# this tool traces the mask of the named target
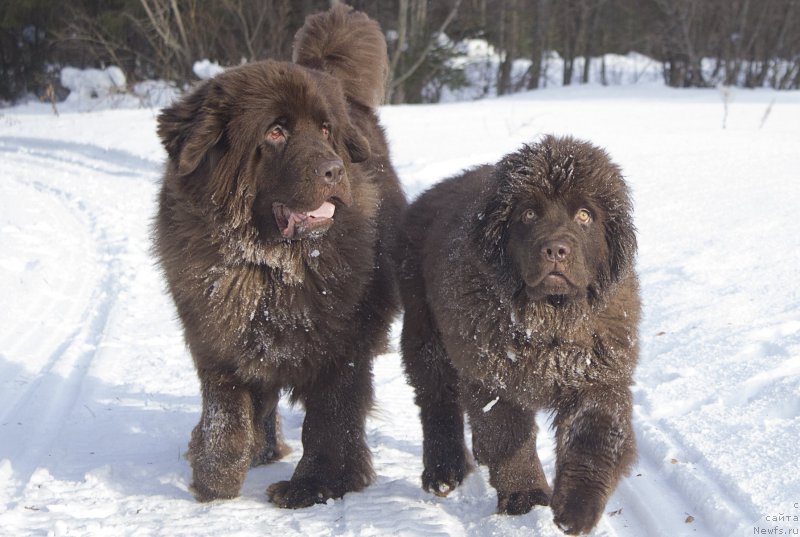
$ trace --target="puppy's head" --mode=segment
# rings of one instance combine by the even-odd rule
[[[632,268],[636,250],[635,228],[632,223],[630,196],[619,169],[602,149],[574,139],[548,136],[539,143],[525,146],[520,150],[505,157],[497,165],[491,186],[495,191],[486,205],[483,218],[473,232],[487,262],[499,268],[498,273],[514,280],[513,284],[522,288],[531,300],[548,300],[554,303],[597,298],[626,276]]]

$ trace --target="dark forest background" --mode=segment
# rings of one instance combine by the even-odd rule
[[[465,38],[485,38],[502,56],[496,70],[498,94],[538,88],[544,54],[554,50],[564,59],[563,84],[587,82],[590,62],[575,62],[578,57],[596,58],[606,53],[640,52],[662,63],[665,83],[675,87],[701,87],[718,84],[785,89],[800,89],[800,0],[354,0],[347,2],[378,20],[387,36],[392,71],[386,102],[420,102],[426,99],[423,89],[430,84],[458,86],[467,83],[462,73],[447,62],[456,53],[453,44]],[[193,61],[208,58],[226,66],[267,58],[290,59],[293,36],[307,14],[328,8],[332,0],[1,0],[0,5],[0,100],[12,101],[26,95],[64,94],[57,81],[60,66],[91,67],[120,66],[130,82],[148,79],[167,79],[182,85],[197,79],[192,72]],[[531,60],[525,77],[511,79],[511,61],[521,58]]]

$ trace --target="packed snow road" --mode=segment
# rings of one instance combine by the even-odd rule
[[[199,505],[189,493],[190,470],[183,454],[200,410],[199,387],[171,305],[149,253],[149,231],[163,155],[155,135],[155,110],[110,110],[53,116],[48,107],[31,106],[2,110],[0,125],[0,359],[0,535],[189,535],[476,535],[560,535],[546,507],[519,517],[494,515],[496,497],[484,469],[474,473],[447,499],[421,491],[421,430],[396,351],[378,358],[374,366],[378,408],[367,424],[378,480],[365,491],[304,510],[284,511],[266,502],[266,486],[289,477],[300,455],[301,410],[282,405],[285,433],[294,453],[281,462],[250,471],[240,499]],[[563,88],[474,103],[382,108],[397,170],[411,199],[431,184],[470,165],[493,161],[543,133],[572,134],[604,146],[622,167],[635,195],[645,316],[641,329],[642,354],[635,389],[635,423],[640,455],[638,465],[611,498],[595,536],[743,536],[778,529],[785,535],[800,534],[800,481],[797,452],[800,422],[800,234],[797,230],[800,201],[800,93],[735,91],[723,130],[723,105],[717,90],[675,91],[654,87],[625,88]],[[540,434],[540,454],[551,480],[554,461],[550,434]]]

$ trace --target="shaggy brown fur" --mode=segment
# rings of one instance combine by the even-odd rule
[[[618,169],[600,148],[569,138],[548,137],[502,159],[496,166],[483,166],[441,183],[420,196],[408,209],[398,241],[402,258],[400,287],[405,309],[401,348],[408,377],[415,390],[424,432],[424,488],[444,497],[461,482],[469,467],[463,429],[463,409],[468,414],[473,434],[473,452],[478,462],[489,466],[491,483],[497,491],[499,512],[521,515],[536,505],[551,505],[557,524],[570,535],[589,532],[599,520],[609,495],[635,459],[635,441],[631,424],[632,400],[629,388],[638,354],[637,329],[640,312],[637,278],[633,270],[636,242],[628,190]],[[537,454],[535,413],[542,408],[554,411],[557,444],[556,481],[551,492]]]
[[[300,508],[364,488],[374,478],[363,424],[372,404],[371,359],[385,344],[388,327],[399,303],[392,255],[395,227],[406,202],[389,159],[385,137],[374,110],[383,91],[387,63],[386,46],[379,26],[365,15],[339,4],[328,12],[309,17],[295,42],[295,63],[265,61],[231,69],[205,83],[159,116],[158,132],[169,155],[154,232],[155,248],[179,314],[201,383],[203,402],[202,418],[193,432],[188,456],[193,468],[193,492],[202,501],[236,496],[250,466],[274,461],[285,455],[276,408],[280,391],[289,388],[293,400],[304,403],[303,455],[291,480],[273,484],[268,491],[271,501],[282,507]]]

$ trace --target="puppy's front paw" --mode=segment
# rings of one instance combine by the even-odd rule
[[[224,485],[217,484],[213,487],[208,485],[203,481],[196,478],[189,486],[189,490],[199,502],[208,502],[216,500],[232,499],[239,495],[240,483],[222,484]]]
[[[595,527],[602,515],[606,502],[606,498],[587,491],[573,491],[563,494],[557,491],[552,500],[551,506],[554,514],[554,522],[566,535],[579,535],[588,533]]]
[[[422,479],[423,489],[436,495],[442,497],[446,496],[462,483],[465,476],[468,472],[468,467],[464,458],[457,459],[447,463],[438,464],[430,468],[426,467],[422,475]]]
[[[328,499],[336,497],[333,491],[316,480],[310,479],[299,479],[288,481],[281,481],[273,484],[266,490],[270,501],[280,507],[285,508],[295,509],[307,507],[317,504],[325,503]]]
[[[535,505],[549,505],[550,501],[550,494],[546,491],[539,488],[531,490],[517,491],[509,493],[502,493],[498,491],[498,513],[513,515],[520,515],[528,513]]]

